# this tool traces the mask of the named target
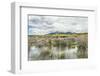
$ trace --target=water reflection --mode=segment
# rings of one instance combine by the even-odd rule
[[[28,59],[31,60],[48,60],[63,59],[72,59],[83,58],[87,58],[88,56],[87,49],[88,48],[83,46],[83,45],[78,44],[78,42],[74,41],[70,40],[72,41],[66,40],[68,41],[64,40],[56,40],[52,41],[54,40],[49,40],[49,41],[45,43],[40,43],[42,42],[38,43],[36,42],[35,44],[35,42],[30,46],[29,47],[29,52],[28,57],[29,55]]]

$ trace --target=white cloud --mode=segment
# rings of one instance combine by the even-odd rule
[[[49,33],[58,31],[59,32],[79,32],[77,33],[82,32],[87,32],[88,30],[88,18],[82,17],[64,17],[50,16],[29,16],[29,25],[28,23],[29,29],[29,35],[41,35],[48,34]]]

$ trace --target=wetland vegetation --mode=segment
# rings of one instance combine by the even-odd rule
[[[75,59],[80,58],[78,59],[83,58],[88,58],[88,34],[86,33],[77,33],[73,34],[56,34],[40,35],[29,35],[28,38],[28,44],[29,54],[28,56],[29,60],[47,60],[62,59]]]

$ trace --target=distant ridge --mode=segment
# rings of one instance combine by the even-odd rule
[[[53,32],[51,33],[47,33],[50,34],[75,34],[75,32]]]

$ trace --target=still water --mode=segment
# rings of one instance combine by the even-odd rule
[[[66,47],[68,46],[61,48],[63,47],[52,47],[54,46],[50,47],[46,47],[46,46],[41,47],[31,46],[29,52],[29,56],[28,54],[29,58],[28,56],[29,60],[50,60],[63,59],[74,59],[83,58],[87,58],[87,51],[82,50],[84,51],[78,51],[78,49],[77,45],[73,45],[75,46],[68,48],[70,47]]]

